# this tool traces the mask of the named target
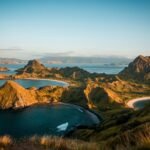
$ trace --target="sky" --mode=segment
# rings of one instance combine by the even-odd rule
[[[55,55],[64,56],[109,56],[113,55],[130,57],[134,57],[140,54],[145,55],[150,55],[150,0],[0,0],[0,57],[6,57],[26,59],[28,58],[48,56]]]

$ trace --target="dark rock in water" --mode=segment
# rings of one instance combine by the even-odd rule
[[[150,56],[145,56],[145,57],[141,55],[139,56],[124,69],[124,70],[119,73],[119,76],[125,79],[131,79],[136,81],[149,82],[150,82]]]

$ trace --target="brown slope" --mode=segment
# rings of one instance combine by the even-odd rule
[[[48,68],[47,68],[37,60],[30,60],[27,65],[23,68],[17,70],[18,74],[27,73],[35,73],[48,72],[49,71]]]
[[[150,56],[145,56],[145,57],[141,55],[139,56],[124,69],[124,70],[119,73],[119,76],[125,79],[131,79],[137,81],[141,81],[150,82]]]
[[[36,101],[38,100],[36,100],[34,91],[31,91],[24,88],[15,82],[13,81],[7,81],[0,89],[0,108],[3,109],[14,108],[18,108],[27,106],[31,105],[38,102]]]

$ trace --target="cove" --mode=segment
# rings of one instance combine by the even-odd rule
[[[150,104],[150,99],[146,99],[141,101],[140,100],[133,103],[134,108],[137,109],[141,109],[145,107],[146,105]]]
[[[20,79],[16,80],[12,80],[18,83],[24,87],[25,88],[34,87],[39,88],[45,86],[51,86],[49,85],[54,86],[68,86],[68,83],[60,81],[45,79]],[[0,86],[1,86],[8,80],[0,80]]]
[[[26,137],[34,135],[56,135],[60,136],[64,135],[75,128],[79,126],[87,126],[89,127],[100,123],[101,119],[96,115],[88,110],[79,106],[69,104],[61,103],[59,104],[49,104],[37,105],[17,110],[0,110],[0,135],[10,135],[17,138],[24,137]]]
[[[130,100],[127,102],[127,106],[131,108],[135,109],[135,110],[144,108],[146,105],[150,104],[150,97],[141,97],[143,98],[138,98]]]

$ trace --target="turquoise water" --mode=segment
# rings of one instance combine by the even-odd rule
[[[139,109],[141,109],[150,104],[150,99],[145,100],[139,101],[138,101],[133,104],[134,108]]]
[[[68,84],[64,82],[55,81],[51,80],[25,80],[22,79],[18,80],[12,80],[18,83],[24,87],[27,88],[31,87],[35,87],[40,88],[40,87],[53,85],[54,86],[68,86]],[[0,80],[0,86],[2,86],[6,81],[7,80]]]
[[[0,64],[1,67],[6,67],[10,70],[5,72],[0,72],[0,74],[15,74],[16,72],[14,71],[25,66],[25,64]]]
[[[72,67],[73,67],[77,66],[89,72],[94,73],[94,72],[99,73],[114,74],[116,74],[120,72],[125,66],[126,65],[119,65],[117,66],[101,64],[79,64],[75,63],[77,64],[43,64],[46,66],[50,68],[55,67],[60,68],[69,67],[67,66]],[[0,66],[4,66],[10,69],[10,71],[4,72],[0,72],[0,73],[7,74],[13,74],[17,73],[14,71],[20,68],[24,67],[25,64],[0,64]]]
[[[45,135],[43,134],[50,135],[63,135],[71,130],[72,130],[77,126],[83,125],[84,126],[91,126],[100,123],[100,121],[98,117],[94,114],[85,109],[78,106],[67,104],[60,104],[52,105],[48,104],[46,105],[40,105],[26,108],[19,110],[0,110],[0,135],[6,135],[6,134],[10,135],[14,137],[21,137],[35,135]]]

